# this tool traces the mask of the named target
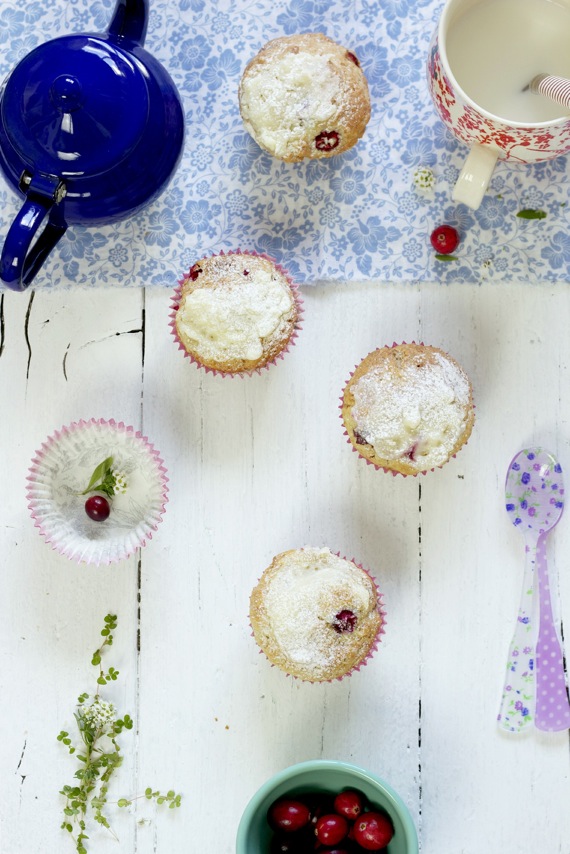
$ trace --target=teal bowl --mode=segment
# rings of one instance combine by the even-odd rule
[[[354,788],[362,792],[371,804],[384,810],[391,818],[394,828],[394,835],[386,850],[390,854],[418,854],[418,841],[415,826],[408,810],[401,798],[384,780],[365,770],[353,765],[331,760],[314,760],[294,765],[279,772],[262,785],[247,805],[240,822],[237,834],[236,854],[268,854],[272,833],[266,818],[268,809],[274,800],[285,795],[299,795],[311,793],[322,793],[335,794],[346,788]]]

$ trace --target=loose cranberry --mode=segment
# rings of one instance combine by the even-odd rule
[[[336,614],[333,624],[334,629],[340,634],[346,632],[352,633],[357,623],[357,616],[351,611],[345,609]]]
[[[343,816],[332,813],[320,817],[317,822],[315,833],[319,842],[325,845],[332,846],[336,845],[344,839],[348,832],[348,824],[346,820]]]
[[[453,252],[459,243],[459,235],[456,229],[449,225],[444,224],[435,228],[430,237],[431,244],[436,251],[441,254],[449,254]]]
[[[85,511],[90,518],[95,521],[104,521],[110,516],[110,505],[108,500],[104,496],[96,495],[92,495],[85,501]]]
[[[318,150],[327,152],[332,150],[339,145],[340,139],[339,133],[333,130],[331,131],[323,131],[316,136],[315,141],[315,145]]]
[[[359,61],[355,54],[349,51],[347,51],[347,58],[354,62],[357,66],[361,66],[360,65]]]
[[[243,270],[243,275],[246,276],[250,275],[249,274],[249,271],[246,269]]]
[[[268,820],[270,825],[276,830],[288,832],[298,831],[304,827],[309,823],[310,814],[307,806],[299,801],[283,798],[275,801],[270,807],[268,813]]]
[[[375,812],[367,812],[357,819],[354,825],[354,839],[362,848],[368,851],[378,851],[387,846],[393,836],[394,832],[391,822],[385,815]]]
[[[196,263],[190,268],[189,275],[189,276],[192,281],[196,281],[200,273],[203,272],[201,267],[200,267],[198,263]]]
[[[334,808],[337,813],[352,821],[356,819],[362,813],[363,807],[363,797],[360,792],[353,790],[347,790],[337,795],[334,802]]]

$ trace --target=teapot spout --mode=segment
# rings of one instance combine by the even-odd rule
[[[148,20],[148,0],[117,0],[113,16],[108,29],[108,34],[118,39],[124,39],[138,44],[143,46],[146,35]]]

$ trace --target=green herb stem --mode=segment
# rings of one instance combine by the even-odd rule
[[[181,795],[169,790],[166,794],[147,788],[144,794],[129,798],[121,798],[114,802],[108,802],[107,797],[109,783],[116,770],[121,766],[123,759],[117,738],[122,732],[133,728],[133,720],[128,714],[118,717],[112,704],[100,699],[100,687],[117,679],[119,672],[110,666],[105,672],[102,665],[102,658],[105,648],[113,644],[113,632],[117,626],[117,616],[109,614],[105,618],[101,635],[104,639],[92,656],[91,664],[99,669],[96,692],[92,697],[84,692],[77,698],[77,707],[74,714],[82,747],[78,753],[68,732],[62,729],[57,738],[77,760],[79,765],[75,773],[74,785],[64,785],[60,792],[65,798],[61,828],[69,834],[74,844],[77,854],[87,854],[87,817],[107,829],[118,842],[117,837],[111,827],[105,811],[108,806],[113,803],[120,807],[130,806],[135,799],[144,797],[159,804],[167,803],[170,809],[181,805]]]

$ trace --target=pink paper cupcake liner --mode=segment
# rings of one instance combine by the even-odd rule
[[[356,370],[364,359],[362,359],[354,368],[350,374],[343,388],[339,404],[340,418],[344,428],[343,432],[349,445],[354,453],[367,464],[378,470],[394,476],[400,476],[404,478],[427,474],[441,468],[452,459],[456,458],[457,452],[453,454],[441,465],[409,474],[377,464],[360,453],[351,441],[348,431],[345,426],[343,415],[344,397],[346,389],[352,378]],[[386,349],[389,347],[396,347],[408,344],[418,344],[418,346],[425,346],[423,342],[401,342],[399,345],[396,341],[391,345],[387,345],[377,349]],[[467,444],[470,437],[463,443],[462,448]],[[475,410],[475,404],[472,402],[473,410]]]
[[[62,555],[77,562],[97,565],[110,564],[129,557],[152,537],[163,517],[168,494],[166,469],[158,452],[145,436],[121,422],[92,419],[88,421],[81,420],[63,427],[48,438],[34,455],[27,477],[26,493],[32,520],[47,543]],[[126,492],[112,498],[111,514],[105,522],[92,521],[85,512],[86,496],[78,494],[85,489],[96,466],[109,456],[113,456],[113,467],[124,473],[127,481]]]
[[[263,655],[272,668],[277,668],[286,676],[308,684],[322,684],[340,682],[345,678],[351,676],[355,671],[360,671],[362,667],[366,666],[376,652],[381,641],[382,637],[385,633],[386,617],[386,612],[383,599],[383,595],[379,589],[375,577],[361,564],[353,558],[349,559],[339,552],[330,552],[334,555],[353,564],[365,573],[372,583],[376,594],[376,607],[380,617],[380,625],[377,633],[366,655],[349,670],[340,676],[328,679],[316,680],[304,679],[296,674],[292,674],[286,671],[270,660],[266,653],[258,646],[258,651],[259,655]],[[257,644],[254,631],[250,621],[250,635]],[[258,582],[262,579],[259,577]]]
[[[196,357],[187,351],[179,337],[176,327],[176,314],[179,307],[185,278],[180,280],[171,297],[169,317],[169,324],[172,336],[185,357],[207,373],[231,378],[249,376],[260,374],[275,364],[277,359],[283,359],[285,355],[294,345],[299,332],[302,326],[302,316],[304,312],[304,306],[298,287],[292,280],[288,272],[269,255],[247,250],[238,249],[225,252],[213,253],[211,257],[217,255],[245,255],[262,258],[272,263],[275,267],[286,279],[291,289],[296,308],[297,318],[292,334],[286,345],[275,357],[256,369],[236,372],[228,372],[206,366]]]

